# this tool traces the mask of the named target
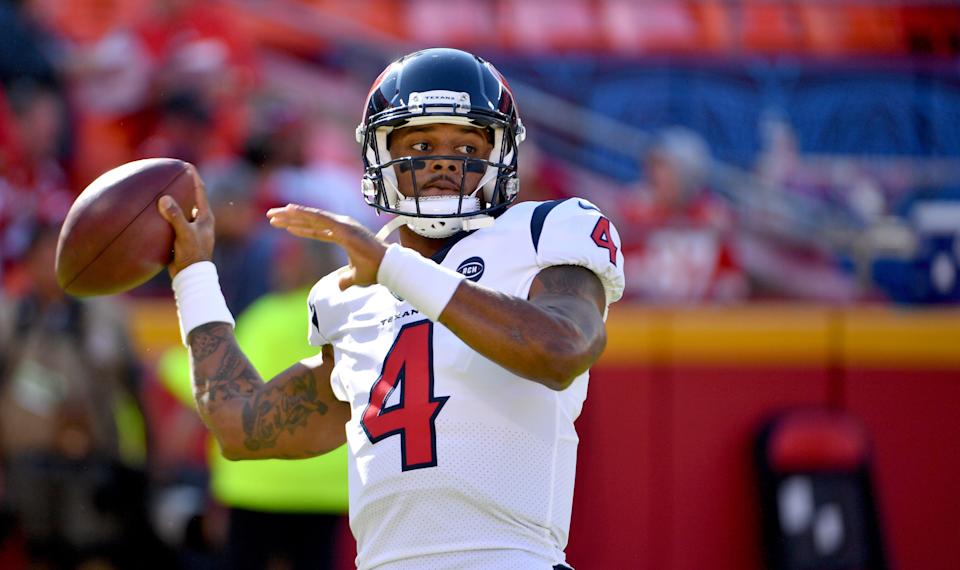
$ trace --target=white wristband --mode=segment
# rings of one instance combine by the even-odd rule
[[[431,320],[436,321],[452,297],[460,283],[465,277],[461,274],[425,258],[411,249],[392,243],[388,248],[381,262],[377,276],[378,282],[387,287],[394,293],[407,301]]]
[[[220,287],[216,267],[212,262],[204,261],[192,264],[179,272],[174,278],[172,282],[178,312],[182,341],[186,346],[189,333],[196,327],[213,322],[222,322],[235,326],[234,318],[228,308]]]

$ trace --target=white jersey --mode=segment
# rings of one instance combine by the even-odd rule
[[[336,360],[330,381],[336,396],[353,407],[346,429],[349,448],[350,524],[358,544],[357,566],[362,569],[495,568],[549,569],[564,561],[572,504],[578,436],[573,426],[586,396],[588,373],[581,374],[568,389],[559,392],[516,376],[473,350],[442,325],[432,322],[381,285],[340,291],[335,273],[320,280],[310,293],[310,343],[333,346]],[[620,298],[624,285],[623,263],[618,232],[593,204],[573,197],[563,201],[519,203],[508,210],[490,227],[463,234],[433,259],[490,289],[526,299],[536,274],[553,265],[581,265],[595,272],[604,286],[608,305]]]

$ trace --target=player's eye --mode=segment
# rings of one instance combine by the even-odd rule
[[[478,148],[472,145],[459,145],[455,150],[463,154],[474,155],[478,150]]]
[[[421,152],[425,152],[429,150],[429,144],[425,142],[412,143],[411,148],[414,150]]]

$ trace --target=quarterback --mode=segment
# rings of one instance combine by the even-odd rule
[[[190,351],[195,395],[201,416],[229,459],[300,458],[321,454],[347,442],[350,450],[350,524],[358,544],[357,566],[362,569],[563,569],[571,511],[578,437],[573,426],[587,394],[588,370],[605,348],[605,313],[625,287],[618,230],[586,199],[512,204],[518,195],[517,153],[525,133],[509,86],[491,64],[475,56],[453,49],[429,49],[405,56],[389,65],[372,86],[357,134],[365,167],[361,193],[369,205],[394,217],[376,237],[350,218],[293,204],[267,212],[271,224],[297,236],[335,243],[347,252],[349,265],[319,280],[308,298],[309,339],[320,351],[265,383],[238,347],[211,259],[214,223],[201,188],[192,220],[165,196],[158,207],[176,231],[175,258],[170,267],[183,338]],[[386,237],[396,230],[400,240],[389,244]]]

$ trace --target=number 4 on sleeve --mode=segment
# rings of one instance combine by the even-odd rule
[[[600,217],[597,222],[591,234],[591,237],[597,246],[608,250],[610,262],[616,266],[616,257],[618,249],[611,236],[610,223],[606,217]]]

